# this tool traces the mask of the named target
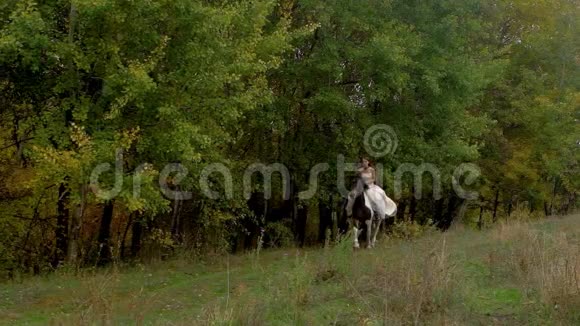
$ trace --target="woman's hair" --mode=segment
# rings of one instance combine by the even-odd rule
[[[365,156],[361,156],[360,159],[360,161],[358,162],[362,163],[365,159],[368,163],[368,166],[371,166],[372,164],[370,160],[366,157]]]

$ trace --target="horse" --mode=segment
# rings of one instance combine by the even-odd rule
[[[362,221],[366,226],[367,244],[367,248],[373,248],[376,244],[376,238],[383,222],[387,216],[391,217],[396,215],[397,210],[396,205],[380,188],[374,187],[369,191],[365,191],[365,186],[364,182],[361,178],[357,178],[353,191],[355,195],[351,217],[353,226],[354,248],[359,248],[360,246],[358,239],[362,230],[360,227]],[[374,228],[374,233],[372,232]]]

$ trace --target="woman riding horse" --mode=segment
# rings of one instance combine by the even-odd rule
[[[365,191],[369,189],[378,190],[384,193],[382,189],[375,184],[376,178],[376,173],[374,168],[370,166],[370,163],[366,157],[361,158],[357,172],[357,182],[362,181],[363,183],[363,187]],[[359,187],[355,187],[348,195],[348,200],[346,209],[347,213],[347,217],[352,215],[352,210],[356,196],[361,195],[357,189]]]
[[[396,204],[387,196],[383,189],[375,184],[376,176],[376,172],[370,165],[369,160],[363,157],[360,162],[357,175],[357,183],[352,191],[348,195],[346,210],[347,216],[351,217],[353,214],[353,208],[357,199],[360,195],[359,205],[362,203],[367,208],[361,207],[357,209],[357,216],[353,216],[355,221],[353,226],[354,236],[354,246],[358,248],[359,222],[364,222],[367,226],[367,237],[368,247],[374,246],[379,228],[386,216],[394,216],[396,213]],[[374,219],[376,223],[374,235],[371,241],[371,229]]]

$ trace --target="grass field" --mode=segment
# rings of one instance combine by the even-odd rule
[[[434,232],[412,241],[382,239],[377,248],[353,252],[350,241],[344,241],[328,248],[304,250],[293,249],[264,251],[245,255],[207,257],[204,262],[181,259],[145,266],[74,273],[64,271],[49,276],[27,279],[21,282],[0,284],[0,323],[19,325],[116,325],[121,324],[212,325],[371,325],[428,324],[451,325],[580,325],[580,215],[531,223],[523,222],[498,225],[492,229],[480,232],[461,228],[445,233]]]

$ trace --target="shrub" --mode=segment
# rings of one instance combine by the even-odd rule
[[[432,220],[428,220],[426,224],[420,224],[415,221],[404,221],[396,222],[393,226],[391,230],[391,235],[395,238],[407,240],[414,239],[420,237],[426,233],[435,230]]]
[[[266,244],[270,247],[286,247],[290,246],[293,242],[294,237],[288,220],[284,220],[277,222],[272,222],[267,224],[264,231],[266,239]]]

